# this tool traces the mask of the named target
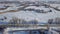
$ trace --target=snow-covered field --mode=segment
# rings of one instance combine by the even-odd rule
[[[5,15],[7,18],[7,19],[3,21],[8,22],[9,22],[10,19],[12,19],[12,17],[16,17],[20,19],[26,19],[24,20],[28,21],[36,19],[37,21],[47,23],[49,19],[53,19],[57,17],[60,17],[60,12],[55,10],[52,8],[47,8],[47,9],[43,7],[42,7],[38,7],[40,8],[33,6],[34,7],[30,6],[26,8],[28,8],[31,7],[29,8],[37,9],[41,9],[42,8],[44,11],[44,9],[47,10],[51,9],[52,11],[53,12],[45,13],[37,13],[34,11],[26,11],[20,10],[22,11],[15,12],[11,13],[13,12],[9,13],[0,14],[0,20],[2,17],[3,19]]]
[[[60,9],[60,4],[51,4],[49,5],[55,8]]]
[[[50,4],[50,6],[55,7],[60,7],[60,4]]]
[[[31,9],[29,8],[37,10],[42,10],[43,9],[45,11],[49,11],[50,9],[51,8],[46,8],[43,6],[35,7],[37,6],[29,6],[24,9]]]
[[[60,18],[60,11],[55,10],[54,8],[49,8],[51,7],[46,8],[45,6],[38,6],[40,7],[34,6],[30,6],[26,7],[24,9],[16,12],[9,12],[1,14],[0,15],[0,24],[4,22],[5,23],[6,22],[7,23],[11,21],[9,20],[13,20],[11,19],[15,17],[19,19],[24,19],[26,21],[36,20],[40,23],[38,24],[44,23],[48,23],[48,20],[51,19]],[[5,10],[0,10],[0,12],[5,12],[11,10],[16,10],[21,7],[24,7],[22,6],[18,6],[20,7],[12,6],[14,7],[10,7]],[[55,7],[59,6],[57,7],[60,8],[60,4],[51,4],[50,6]],[[39,13],[34,11],[37,10],[43,10],[44,12],[48,12],[46,13]],[[33,11],[31,10],[32,11],[27,10],[23,10],[26,9],[35,9]],[[53,10],[50,12],[48,11]],[[53,31],[54,33],[56,32],[54,31]],[[29,21],[29,23],[30,23],[30,22]]]

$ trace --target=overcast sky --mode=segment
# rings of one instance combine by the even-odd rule
[[[60,1],[60,0],[38,0],[41,1]],[[7,0],[10,1],[22,1],[20,0]],[[28,0],[30,1],[39,1],[37,0]],[[7,1],[5,0],[0,0],[1,1]],[[27,1],[27,0],[23,0],[26,1]]]

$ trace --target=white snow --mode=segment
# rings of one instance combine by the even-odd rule
[[[5,7],[0,5],[0,8],[5,8]]]
[[[20,7],[10,7],[4,10],[0,10],[0,12],[4,12],[12,10],[16,10]]]
[[[51,10],[49,9],[51,8],[46,8],[43,6],[38,7],[34,6],[30,6],[25,8],[26,9],[31,9],[29,8],[33,9],[37,9],[47,11]]]
[[[0,14],[0,18],[1,17],[7,16],[5,17],[9,18],[4,21],[9,22],[10,19],[12,19],[12,17],[18,17],[20,19],[26,19],[24,20],[28,21],[36,19],[37,21],[46,23],[48,20],[49,19],[53,19],[57,17],[60,17],[60,12],[55,10],[51,8],[49,8],[53,11],[52,12],[46,13],[37,13],[33,11],[20,11],[12,13],[13,12],[9,13]],[[34,9],[37,8],[36,6]],[[40,9],[40,8],[39,7],[39,9]],[[47,10],[47,9],[46,8],[46,10]]]
[[[10,7],[4,10],[0,10],[0,12],[5,12],[11,10],[17,10],[17,8],[15,7]]]
[[[17,9],[25,6],[18,6],[20,7],[13,6],[12,7],[8,7],[8,8],[4,10],[0,10],[0,12],[4,12],[12,10],[17,10]]]
[[[50,4],[50,6],[55,7],[60,7],[60,4]],[[48,4],[48,3],[47,2],[47,4]]]

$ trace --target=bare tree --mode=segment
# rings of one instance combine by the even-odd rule
[[[60,18],[58,16],[56,19],[55,17],[55,22],[56,24],[60,24]]]
[[[21,19],[19,19],[16,17],[12,17],[11,21],[10,19],[10,24],[18,24],[20,20]]]
[[[49,19],[48,22],[50,24],[52,24],[53,23],[53,19]]]
[[[60,24],[60,18],[58,17],[54,19],[49,19],[48,22],[50,24]]]
[[[16,17],[12,17],[11,21],[10,19],[10,24],[26,24],[28,22],[23,19],[20,19]]]
[[[32,20],[27,23],[31,24],[38,24],[38,21],[36,20]]]

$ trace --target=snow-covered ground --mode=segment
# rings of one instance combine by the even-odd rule
[[[7,19],[3,21],[8,22],[9,22],[10,19],[12,19],[12,17],[18,17],[20,19],[26,19],[24,20],[28,21],[36,19],[37,21],[46,23],[48,20],[49,19],[53,19],[57,17],[60,17],[60,12],[53,9],[53,8],[49,8],[53,11],[52,12],[46,13],[37,13],[33,11],[24,11],[22,10],[17,12],[11,13],[13,12],[10,13],[0,14],[0,18],[3,18],[5,15],[7,18]],[[30,7],[31,7],[31,6],[30,5]],[[36,7],[36,9],[37,9],[37,8]],[[40,9],[40,8],[39,7],[39,9]],[[47,9],[46,8],[46,10],[47,10]]]
[[[60,4],[50,4],[50,6],[55,7],[60,7]]]
[[[60,12],[52,8],[47,8],[44,6],[38,6],[40,7],[34,6],[29,6],[23,9],[31,9],[29,8],[37,10],[42,10],[46,11],[49,13],[38,13],[34,11],[26,11],[22,10],[15,12],[9,12],[11,13],[7,12],[9,13],[0,14],[0,19],[2,19],[3,19],[5,15],[7,18],[7,19],[3,21],[5,22],[9,22],[11,18],[12,20],[12,17],[16,17],[20,19],[25,19],[27,21],[34,20],[38,20],[36,21],[47,23],[49,19],[53,19],[57,17],[60,17]],[[16,10],[21,7],[22,7],[24,6],[20,6],[18,7],[13,5],[13,6],[8,8],[5,10],[0,10],[0,12],[3,12],[11,10]],[[59,6],[60,4],[51,4],[51,6]],[[52,9],[52,12],[48,12],[50,9],[51,11]],[[0,20],[0,21],[1,21],[2,20]]]
[[[29,6],[24,9],[32,9],[39,10],[43,10],[47,12],[50,11],[50,8],[45,8],[45,6],[38,6],[40,7],[34,6]]]
[[[54,19],[58,17],[59,19],[60,17],[60,11],[58,11],[52,8],[46,8],[43,6],[35,7],[37,6],[29,6],[24,9],[26,9],[33,8],[31,9],[39,10],[37,9],[47,11],[52,10],[52,12],[44,13],[38,13],[34,11],[27,11],[21,10],[16,12],[12,12],[8,13],[10,12],[6,13],[0,14],[0,23],[5,22],[3,23],[7,22],[6,23],[10,21],[12,18],[16,17],[20,19],[23,19],[27,21],[36,20],[40,23],[48,23],[49,18],[50,19]],[[3,12],[11,10],[15,10],[20,7],[13,6],[15,7],[10,7],[5,10],[0,10],[0,12]],[[4,18],[7,17],[7,19]],[[59,6],[58,4],[57,6]],[[21,7],[23,7],[22,5]],[[53,32],[55,32],[54,30]],[[54,5],[53,4],[53,6],[54,6]],[[2,19],[2,20],[1,21],[1,19]],[[3,19],[4,19],[4,20],[3,21]]]
[[[11,10],[17,10],[18,7],[10,7],[4,10],[0,10],[0,12],[5,12]]]
[[[60,9],[60,4],[51,4],[49,5],[55,8]]]
[[[8,7],[8,8],[4,10],[0,10],[0,12],[6,12],[12,10],[18,10],[16,9],[20,8],[24,6],[15,7],[17,6],[11,6],[13,7]]]

